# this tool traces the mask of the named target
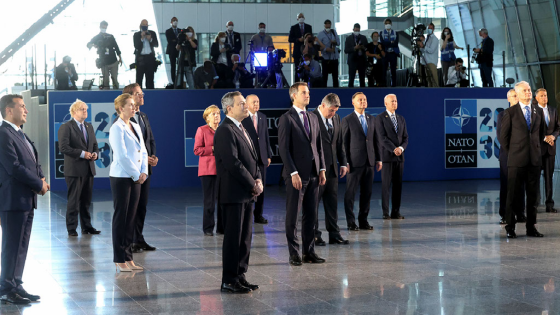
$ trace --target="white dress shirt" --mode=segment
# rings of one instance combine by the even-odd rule
[[[550,120],[549,115],[548,106],[545,105],[544,108],[542,105],[538,104],[538,106],[542,109],[543,109],[544,114],[545,118],[545,121],[548,128],[548,126]]]

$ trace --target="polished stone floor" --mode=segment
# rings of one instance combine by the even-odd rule
[[[102,235],[68,238],[65,226],[65,193],[52,193],[40,199],[40,209],[36,212],[29,254],[24,276],[25,287],[29,292],[43,296],[41,302],[24,307],[1,305],[0,314],[342,314],[560,314],[560,292],[555,287],[560,278],[560,214],[549,214],[539,207],[538,230],[546,235],[543,239],[527,238],[523,226],[518,226],[519,239],[507,240],[497,214],[499,185],[497,180],[426,182],[405,183],[402,212],[407,218],[401,221],[382,221],[380,205],[380,183],[375,183],[369,222],[376,228],[372,231],[349,232],[344,228],[343,235],[351,241],[351,245],[318,247],[317,253],[328,260],[326,264],[291,267],[288,263],[288,253],[284,231],[284,189],[276,186],[267,187],[265,215],[271,223],[255,226],[248,281],[261,285],[260,289],[248,295],[221,294],[220,289],[222,236],[204,237],[201,228],[201,189],[152,189],[145,231],[147,241],[159,249],[154,252],[135,254],[135,261],[147,268],[143,272],[117,273],[112,262],[111,226],[112,206],[110,191],[95,191],[93,209],[94,226],[102,231]],[[340,227],[346,227],[344,213],[339,209]],[[339,195],[341,208],[344,188],[341,184]],[[320,218],[324,217],[321,205]],[[324,221],[319,224],[324,231]]]

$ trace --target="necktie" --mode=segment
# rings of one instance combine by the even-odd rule
[[[252,142],[247,133],[245,129],[241,123],[239,126],[245,136],[247,140],[250,145],[251,149],[254,149],[253,146]]]
[[[328,121],[330,120],[326,120],[327,126],[327,130],[331,138],[333,137],[333,125]]]
[[[357,35],[355,38],[356,45],[359,45],[360,44],[359,39],[359,38]],[[362,55],[362,51],[360,50],[358,50],[358,55],[360,56]]]
[[[86,145],[88,144],[88,140],[86,131],[83,124],[80,124],[80,128],[82,133],[83,134]]]
[[[300,24],[300,27],[302,36],[305,35],[304,32],[304,24]]]
[[[32,156],[34,161],[36,161],[34,153],[33,148],[25,136],[22,130],[20,129],[18,132],[18,133],[22,138],[24,142],[27,146],[31,155]]]
[[[545,119],[547,127],[548,127],[549,123],[549,113],[547,108],[546,107],[543,111],[545,116]]]
[[[177,38],[178,36],[178,32],[177,28],[174,28],[174,32],[176,36]]]
[[[305,115],[305,111],[300,111],[300,113],[302,116],[303,121],[304,125],[304,128],[308,137],[310,137],[310,130],[307,115]]]
[[[529,106],[525,106],[525,118],[527,125],[529,131],[530,129],[530,117],[531,113],[530,108]]]
[[[255,130],[258,134],[258,130],[257,126],[258,127],[257,119],[257,115],[256,112],[253,116],[253,123]]]
[[[391,117],[392,122],[394,126],[395,132],[398,132],[398,127],[396,118],[394,114],[392,114]]]
[[[144,140],[146,137],[146,128],[145,123],[144,123],[142,118],[141,118],[139,113],[135,114],[138,116],[138,124],[140,125],[143,137],[144,137]]]
[[[364,115],[360,115],[360,121],[365,135],[367,135],[368,128]]]

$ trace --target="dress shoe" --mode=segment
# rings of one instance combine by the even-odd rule
[[[289,259],[289,261],[290,265],[295,266],[300,266],[302,265],[302,261],[298,254],[294,255],[291,255]]]
[[[69,236],[78,236],[78,234],[76,230],[69,230],[68,233]]]
[[[404,215],[403,217],[400,213],[398,213],[394,215],[391,215],[391,219],[404,219]]]
[[[96,235],[101,233],[101,231],[97,230],[96,229],[92,227],[92,228],[87,229],[83,229],[82,232],[83,235],[89,234]]]
[[[312,254],[303,255],[303,262],[308,263],[318,264],[319,263],[325,263],[326,261],[326,260],[320,257],[315,253],[310,253]]]
[[[125,262],[129,269],[134,270],[144,270],[143,266],[137,265],[132,261],[127,261]]]
[[[353,231],[359,231],[359,227],[354,223],[348,225],[348,230]]]
[[[261,224],[268,224],[268,220],[261,216],[259,217],[254,219],[254,223]]]
[[[115,263],[116,267],[116,271],[125,272],[132,272],[132,268],[131,270],[125,262],[124,265],[124,266],[118,263]]]
[[[220,230],[216,230],[216,234],[223,235],[224,235],[224,231]]]
[[[204,232],[204,235],[207,236],[213,236],[214,235],[213,232]]]
[[[329,244],[332,244],[345,245],[349,244],[349,240],[347,240],[343,239],[340,235],[332,238],[329,238]]]
[[[34,295],[29,293],[22,287],[16,289],[14,289],[13,292],[17,293],[20,297],[28,299],[34,302],[39,300],[40,298],[40,296],[38,295]]]
[[[383,220],[391,220],[391,217],[389,215],[385,214],[383,216]]]
[[[558,213],[558,210],[554,208],[547,208],[546,211],[548,213]]]
[[[20,295],[14,292],[9,292],[9,293],[2,295],[0,298],[2,304],[9,304],[22,305],[29,304],[30,300],[26,298],[21,297]]]
[[[249,288],[242,285],[238,282],[236,282],[232,284],[222,283],[221,288],[221,292],[227,292],[241,294],[246,294],[251,292],[252,290]]]
[[[499,222],[500,225],[506,224],[507,223],[505,219],[502,217],[501,218]]]
[[[538,232],[537,229],[533,227],[534,228],[527,229],[527,233],[526,234],[527,236],[538,237],[543,237],[544,235]]]
[[[516,221],[519,223],[525,223],[527,220],[525,216],[523,215],[518,215]]]
[[[137,244],[143,249],[141,250],[148,251],[155,251],[156,249],[157,248],[150,245],[145,242],[143,243]]]
[[[374,229],[373,226],[369,225],[370,224],[366,222],[362,224],[360,224],[359,229],[362,230],[372,230]]]
[[[315,240],[315,245],[320,246],[326,246],[326,242],[319,236],[320,237],[316,237]]]
[[[242,280],[239,281],[239,282],[241,285],[250,289],[253,291],[259,289],[259,286],[250,283],[244,279]]]
[[[505,228],[507,234],[507,238],[517,238],[517,236],[514,229],[510,228],[505,227],[507,228]]]
[[[132,245],[132,249],[131,249],[133,253],[141,253],[143,252],[143,248],[138,244],[133,243]]]

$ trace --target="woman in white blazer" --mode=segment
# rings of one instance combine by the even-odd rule
[[[136,114],[133,96],[129,94],[123,94],[115,99],[115,109],[119,116],[110,129],[109,141],[113,152],[113,157],[110,169],[110,181],[114,206],[114,213],[112,223],[112,236],[114,256],[114,261],[118,270],[123,271],[140,270],[144,269],[133,262],[132,245],[137,207],[140,198],[141,184],[148,178],[148,158],[146,149],[139,125],[129,120]]]

